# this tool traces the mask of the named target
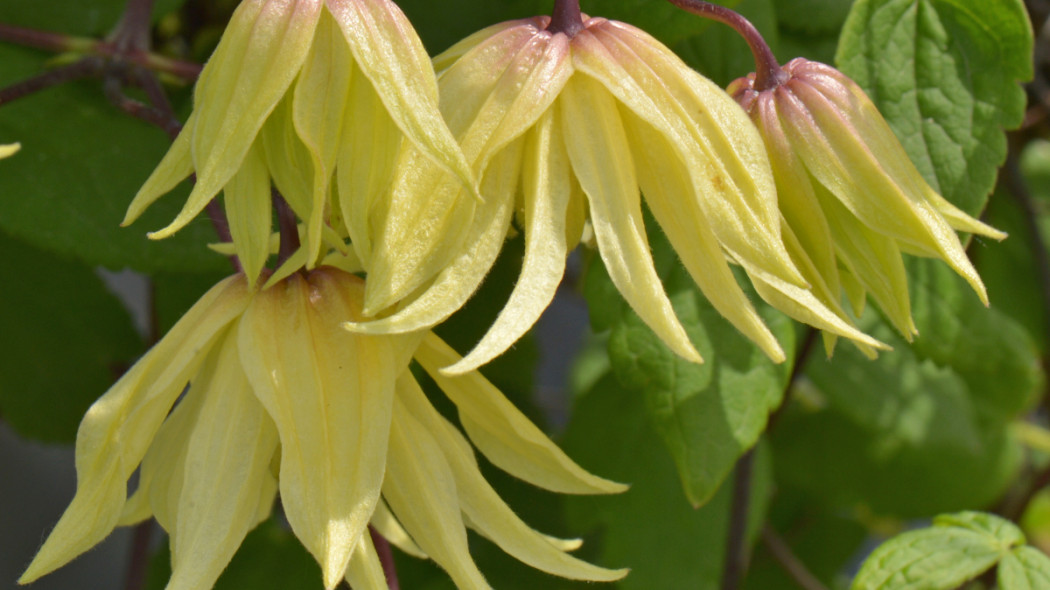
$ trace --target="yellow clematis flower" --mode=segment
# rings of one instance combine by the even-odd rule
[[[0,159],[9,157],[19,151],[21,147],[19,143],[14,143],[12,144],[0,144]]]
[[[795,318],[873,347],[881,344],[854,328],[850,320],[817,299],[784,245],[772,173],[760,136],[745,114],[723,90],[685,65],[673,52],[641,30],[621,22],[583,16],[582,29],[572,35],[548,30],[550,18],[539,17],[496,25],[476,33],[436,58],[442,111],[481,183],[482,203],[473,198],[447,172],[428,163],[413,145],[402,149],[391,199],[372,211],[378,235],[367,266],[370,278],[365,299],[365,315],[374,315],[398,303],[395,313],[368,323],[349,323],[348,329],[369,333],[407,332],[438,323],[469,299],[495,260],[516,211],[520,216],[526,247],[522,273],[508,303],[490,331],[466,358],[447,370],[452,374],[471,370],[503,352],[531,327],[553,296],[564,272],[566,255],[579,241],[587,218],[611,278],[633,309],[678,355],[697,362],[701,360],[674,313],[652,263],[643,222],[641,195],[704,295],[731,322],[776,361],[784,361],[784,353],[733,276],[729,263],[742,265],[763,298]]]
[[[157,240],[171,235],[195,217],[222,189],[236,251],[251,281],[258,276],[267,259],[271,220],[271,180],[308,228],[304,249],[296,260],[310,268],[321,258],[323,242],[344,250],[343,239],[327,226],[331,218],[357,219],[389,185],[392,162],[403,137],[423,154],[469,187],[474,186],[469,166],[438,110],[437,86],[429,56],[404,14],[391,0],[245,0],[238,6],[218,46],[204,68],[194,92],[194,110],[172,147],[132,201],[123,223],[130,224],[153,202],[195,171],[197,181],[182,211],[169,226],[149,235]],[[350,236],[365,260],[364,240],[351,222]]]
[[[831,308],[845,293],[859,315],[869,293],[895,327],[909,340],[917,332],[911,316],[907,277],[900,252],[941,259],[967,280],[984,303],[988,303],[985,288],[953,229],[1002,240],[1006,235],[965,214],[937,193],[923,178],[875,106],[854,82],[831,66],[798,58],[785,65],[781,76],[764,89],[755,88],[755,74],[734,81],[728,89],[751,116],[758,127],[769,151],[785,223],[786,242],[822,301]]]
[[[580,542],[542,536],[521,521],[482,478],[470,442],[498,467],[538,486],[561,493],[614,493],[626,487],[591,475],[575,464],[478,372],[448,378],[437,370],[459,357],[433,333],[392,336],[357,335],[340,328],[342,318],[361,318],[364,281],[342,270],[323,265],[308,273],[296,273],[267,290],[255,291],[240,273],[215,286],[87,412],[78,432],[76,448],[78,483],[76,496],[19,582],[28,583],[59,567],[103,539],[114,527],[154,516],[171,536],[172,572],[168,590],[211,588],[250,529],[269,516],[278,490],[290,528],[320,563],[326,588],[333,589],[345,578],[357,589],[386,588],[383,571],[369,535],[368,525],[410,554],[435,559],[461,588],[488,588],[469,554],[465,527],[471,527],[523,562],[549,573],[575,579],[601,581],[620,579],[627,571],[603,569],[567,555]],[[432,407],[408,367],[413,356],[456,406],[467,438]],[[138,488],[130,498],[125,495],[128,479],[141,464]]]

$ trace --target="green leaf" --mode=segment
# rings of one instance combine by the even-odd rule
[[[890,328],[862,324],[863,329],[896,348],[871,362],[851,347],[840,347],[831,361],[815,358],[806,366],[809,379],[796,389],[800,402],[779,424],[773,438],[779,478],[835,506],[845,508],[861,503],[877,514],[916,517],[989,504],[996,500],[1017,474],[1023,454],[1019,444],[1010,434],[1007,420],[983,411],[965,380],[949,368],[918,358]]]
[[[0,393],[0,415],[23,436],[46,442],[72,443],[81,418],[90,404],[105,391],[142,350],[142,344],[124,307],[108,290],[91,268],[35,249],[0,233],[0,275],[6,278],[0,293]]]
[[[998,577],[998,583],[1000,590],[1035,590],[1050,588],[1050,558],[1039,550],[1029,546],[1016,548],[1006,555],[999,564]]]
[[[710,500],[732,469],[737,459],[758,440],[766,425],[768,414],[779,405],[790,369],[787,364],[776,365],[720,315],[700,293],[685,269],[680,265],[662,232],[654,225],[648,229],[654,259],[676,313],[705,362],[696,365],[677,356],[630,310],[612,323],[609,353],[614,372],[622,384],[644,396],[647,413],[675,459],[687,497],[698,507]],[[763,307],[763,316],[790,358],[793,354],[794,332],[790,319]],[[599,272],[588,275],[588,300],[609,308],[611,304],[590,298],[595,293],[606,293],[610,289],[591,286],[591,281],[606,280]]]
[[[851,586],[851,590],[950,590],[990,569],[1017,544],[1023,544],[1024,539],[1015,525],[994,515],[975,513],[956,514],[936,518],[933,527],[908,532],[893,538],[876,549],[865,561]]]
[[[912,259],[907,262],[913,315],[920,335],[911,345],[919,359],[928,359],[940,366],[949,368],[966,382],[973,401],[982,415],[1004,421],[1014,417],[1031,407],[1041,392],[1045,381],[1036,344],[1021,325],[998,309],[984,307],[966,282],[938,260],[926,259]]]
[[[844,27],[836,60],[840,68],[864,88],[893,128],[920,171],[944,197],[973,215],[982,209],[995,181],[997,168],[1004,160],[1007,146],[1003,128],[1014,128],[1022,122],[1026,97],[1018,82],[1032,79],[1032,31],[1022,0],[857,0]]]
[[[732,486],[725,486],[702,508],[692,509],[676,483],[676,469],[645,414],[644,402],[637,393],[620,386],[612,376],[607,376],[581,397],[573,413],[562,444],[566,451],[586,468],[599,475],[631,484],[631,489],[621,494],[606,496],[568,496],[564,501],[571,532],[593,531],[580,551],[585,558],[596,548],[599,552],[594,561],[608,567],[631,567],[631,573],[616,586],[623,589],[684,588],[711,590],[718,589],[722,571]],[[769,454],[760,446],[754,464],[748,538],[753,544],[765,515],[771,490]]]
[[[273,590],[323,588],[320,567],[290,530],[280,524],[275,518],[271,518],[249,533],[226,569],[215,585],[213,590]],[[171,574],[169,546],[166,542],[151,560],[146,586],[147,590],[163,590]]]
[[[185,186],[157,203],[144,218],[128,228],[119,227],[128,203],[169,146],[166,134],[117,110],[104,100],[100,82],[85,81],[59,86],[0,107],[0,142],[21,141],[23,150],[0,163],[0,229],[45,250],[118,269],[126,266],[145,271],[192,271],[229,268],[226,259],[206,249],[205,244],[217,240],[207,218],[202,216],[172,238],[159,241],[147,240],[145,233],[166,226],[179,210],[186,195]],[[0,85],[5,85],[42,72],[45,55],[25,49],[0,45]]]

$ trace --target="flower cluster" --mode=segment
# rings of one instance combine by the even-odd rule
[[[391,0],[243,0],[196,86],[194,111],[172,147],[131,203],[125,224],[191,174],[196,184],[177,219],[151,237],[164,238],[184,226],[222,192],[234,253],[244,270],[214,288],[87,412],[77,437],[77,495],[20,581],[28,583],[84,552],[118,526],[154,517],[171,535],[173,573],[168,588],[210,588],[249,531],[269,516],[278,493],[290,528],[320,564],[326,587],[385,588],[386,581],[368,527],[407,553],[436,560],[460,588],[488,587],[467,551],[468,526],[534,568],[576,580],[611,581],[627,573],[587,564],[568,555],[580,542],[547,537],[526,526],[503,502],[478,471],[473,447],[502,469],[540,487],[562,493],[615,493],[625,487],[589,474],[574,463],[476,371],[528,332],[555,295],[569,253],[583,241],[596,246],[615,286],[638,315],[677,355],[702,362],[662,288],[649,248],[642,207],[650,211],[700,290],[720,313],[776,362],[786,356],[734,276],[738,265],[763,300],[791,317],[825,331],[828,351],[841,336],[872,355],[885,345],[860,331],[841,303],[844,293],[858,315],[869,293],[902,334],[914,333],[901,252],[940,258],[967,279],[985,302],[984,288],[953,230],[1004,237],[949,204],[925,183],[869,100],[847,77],[828,67],[799,59],[757,85],[754,76],[734,82],[728,93],[684,64],[672,51],[633,25],[575,13],[576,20],[541,17],[502,23],[477,32],[431,61],[405,17]],[[463,359],[430,331],[473,296],[516,224],[525,237],[523,268],[508,302],[482,340]],[[465,435],[432,407],[409,367],[415,361],[457,407]],[[279,203],[282,247],[278,269],[271,269],[273,202]],[[138,487],[129,498],[126,483],[138,469]]]

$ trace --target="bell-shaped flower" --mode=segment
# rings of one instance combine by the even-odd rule
[[[858,315],[869,293],[895,327],[909,340],[916,331],[911,315],[906,273],[900,252],[941,259],[968,281],[982,301],[987,304],[986,290],[953,229],[1001,239],[1006,235],[967,215],[943,198],[925,181],[873,103],[854,82],[831,66],[798,58],[785,65],[781,77],[767,89],[755,89],[755,74],[734,81],[728,89],[757,124],[769,152],[790,247],[820,299],[833,308],[845,293]]]
[[[364,281],[343,270],[323,265],[308,273],[297,273],[261,292],[250,287],[243,274],[228,278],[212,289],[88,411],[80,427],[76,443],[77,494],[19,582],[28,583],[66,563],[104,538],[113,528],[154,516],[171,536],[172,574],[167,589],[201,590],[212,586],[250,530],[270,515],[278,491],[289,527],[320,564],[326,588],[333,589],[345,578],[356,590],[387,588],[368,526],[410,554],[434,559],[460,588],[488,588],[468,552],[467,526],[529,565],[564,578],[599,581],[620,579],[627,571],[602,569],[566,554],[580,543],[539,534],[519,519],[488,484],[479,470],[471,442],[498,467],[537,486],[562,493],[613,493],[625,487],[590,474],[575,464],[478,372],[450,378],[437,370],[459,357],[433,333],[387,336],[354,335],[340,327],[344,318],[361,319]],[[465,436],[433,408],[408,368],[413,356],[458,409]],[[128,479],[139,467],[138,488],[127,498]]]
[[[764,299],[793,317],[874,347],[880,345],[816,298],[783,243],[774,182],[763,144],[753,124],[726,92],[685,65],[674,53],[644,32],[623,22],[584,17],[582,30],[572,35],[547,30],[550,18],[541,17],[496,25],[473,35],[436,58],[442,111],[481,184],[480,203],[445,171],[427,162],[414,146],[404,146],[391,200],[373,211],[376,231],[364,311],[370,316],[398,304],[392,314],[365,324],[349,324],[347,328],[367,333],[406,332],[437,323],[460,307],[478,287],[496,258],[516,212],[524,232],[525,254],[521,275],[505,308],[481,343],[449,372],[469,371],[501,353],[531,327],[552,298],[564,272],[566,255],[580,241],[585,219],[590,221],[599,252],[615,285],[638,315],[678,354],[693,361],[701,360],[675,315],[654,268],[643,222],[642,196],[694,280],[716,309],[775,360],[784,360],[784,353],[735,279],[729,263],[742,265]]]
[[[155,239],[167,237],[191,221],[222,190],[235,249],[251,281],[257,278],[266,261],[271,224],[271,180],[308,228],[301,259],[309,269],[319,260],[326,244],[345,249],[342,237],[329,226],[332,218],[355,218],[389,187],[394,159],[403,138],[470,188],[474,182],[467,162],[439,113],[436,81],[430,59],[406,17],[391,0],[244,0],[237,8],[215,52],[205,66],[194,90],[194,109],[180,135],[131,203],[123,224],[133,222],[145,208],[194,172],[197,181],[182,211],[169,226],[149,235]]]

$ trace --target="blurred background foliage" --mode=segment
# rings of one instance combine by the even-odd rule
[[[630,492],[614,497],[562,497],[533,489],[491,468],[485,474],[526,521],[545,533],[586,539],[580,556],[606,566],[633,568],[618,588],[724,588],[728,552],[750,566],[741,587],[757,590],[806,587],[787,562],[801,563],[819,588],[847,588],[863,557],[879,541],[947,512],[981,509],[1019,522],[1029,543],[1050,551],[1050,457],[1045,370],[1050,330],[1050,148],[1044,2],[1012,0],[740,0],[722,2],[751,18],[783,62],[798,55],[838,65],[870,93],[929,182],[957,205],[1012,235],[1002,244],[973,240],[969,252],[988,285],[993,307],[983,308],[966,284],[943,265],[915,259],[909,265],[915,319],[921,336],[911,343],[901,340],[873,308],[860,319],[862,328],[895,347],[872,362],[845,344],[827,359],[809,331],[764,307],[762,312],[794,362],[774,366],[711,309],[654,226],[648,228],[658,269],[678,314],[707,363],[695,366],[674,357],[623,303],[596,256],[580,251],[551,313],[566,313],[580,321],[542,320],[534,335],[483,370],[532,418],[547,427],[572,457],[597,474],[633,484]],[[24,439],[51,445],[71,444],[82,411],[230,266],[204,246],[216,236],[203,216],[172,239],[152,243],[144,235],[173,216],[186,192],[170,194],[131,228],[119,228],[126,204],[170,144],[164,133],[109,105],[97,80],[82,80],[46,90],[0,107],[0,143],[21,141],[22,151],[0,165],[0,419]],[[584,0],[583,11],[639,25],[675,50],[686,62],[723,86],[753,69],[750,53],[734,32],[656,0]],[[216,588],[320,588],[318,568],[277,518],[252,533]],[[433,55],[487,24],[550,12],[550,0],[403,0],[399,2]],[[159,53],[201,64],[217,42],[236,0],[158,0],[154,10],[154,48]],[[0,23],[90,37],[104,37],[120,19],[125,0],[3,0]],[[465,351],[483,333],[512,289],[523,247],[515,238],[473,302],[439,330],[454,347]],[[471,551],[495,588],[581,588],[518,564],[483,539],[474,536]],[[0,43],[0,88],[69,61],[69,57]],[[397,554],[402,588],[451,588],[451,582],[434,565]],[[110,276],[127,268],[147,278],[144,312],[114,293]],[[167,578],[167,548],[153,536],[145,587],[162,589]],[[190,107],[190,87],[165,79],[175,110],[185,116]],[[1025,571],[1028,553],[1011,554],[1009,567]],[[726,547],[732,527],[743,528],[743,545]],[[0,530],[0,534],[39,538],[40,530]],[[0,487],[19,485],[18,474],[0,474]],[[958,534],[954,525],[930,528],[938,534]]]

